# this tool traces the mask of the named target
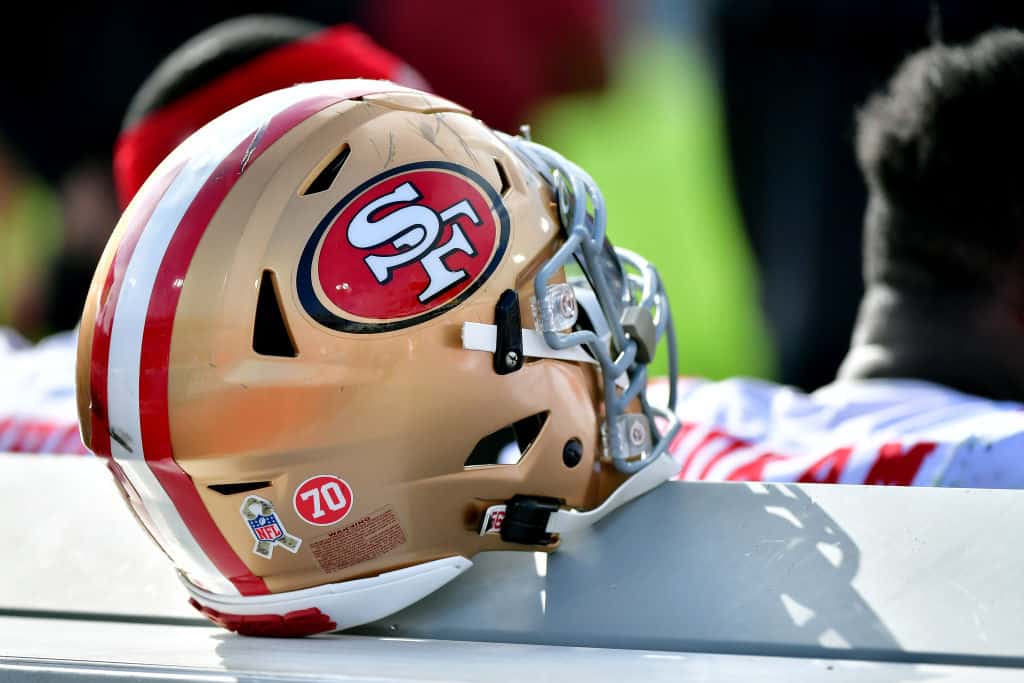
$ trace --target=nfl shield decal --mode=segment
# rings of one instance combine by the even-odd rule
[[[297,288],[303,308],[320,324],[338,331],[361,333],[383,332],[417,324],[440,315],[468,298],[495,270],[507,248],[510,221],[500,196],[482,176],[458,164],[443,162],[424,162],[405,165],[385,172],[365,182],[336,204],[313,231],[301,255],[297,277]]]
[[[283,524],[278,517],[271,502],[259,496],[249,495],[244,500],[240,510],[242,517],[246,521],[255,540],[253,551],[256,555],[269,560],[272,556],[274,547],[279,544],[286,550],[292,553],[296,553],[301,545],[301,539],[286,532]]]

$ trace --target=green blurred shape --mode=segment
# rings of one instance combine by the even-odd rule
[[[49,188],[33,178],[22,178],[14,175],[0,174],[0,182],[11,183],[0,191],[5,200],[0,208],[0,326],[11,326],[15,321],[17,308],[28,300],[37,305],[47,282],[50,265],[60,248],[62,236],[56,199]],[[41,329],[19,329],[21,333],[31,337],[35,337],[46,331]]]
[[[667,287],[678,337],[681,374],[718,379],[736,375],[773,378],[777,361],[759,305],[755,265],[744,234],[732,189],[717,91],[707,64],[695,48],[650,35],[629,40],[609,89],[600,94],[563,98],[550,103],[534,117],[533,138],[560,151],[592,174],[607,200],[608,234],[613,243],[634,250],[657,265]],[[652,376],[667,374],[666,354],[661,350],[652,367]]]

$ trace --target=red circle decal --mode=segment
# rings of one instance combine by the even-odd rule
[[[393,320],[419,315],[446,304],[471,286],[489,266],[500,231],[488,196],[464,175],[437,168],[420,168],[389,174],[350,198],[326,231],[313,270],[323,295],[337,308],[350,315],[373,320]]]
[[[298,516],[308,523],[319,526],[327,526],[341,521],[351,510],[353,502],[352,488],[342,479],[333,475],[317,475],[307,479],[296,488],[293,498],[293,506]]]

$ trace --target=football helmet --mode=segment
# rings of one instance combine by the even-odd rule
[[[424,597],[469,568],[474,553],[491,550],[552,551],[566,535],[667,479],[676,469],[664,450],[679,425],[671,412],[646,403],[646,365],[664,338],[675,373],[673,329],[665,294],[654,268],[638,256],[608,244],[602,195],[586,173],[556,153],[522,136],[495,133],[457,104],[385,81],[341,80],[303,84],[252,99],[199,129],[160,164],[127,207],[97,268],[81,323],[77,373],[81,430],[86,444],[107,462],[139,521],[173,562],[196,608],[220,625],[243,634],[302,635],[350,627],[386,616]]]

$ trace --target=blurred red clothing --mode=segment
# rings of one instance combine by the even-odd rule
[[[121,133],[115,146],[114,169],[119,201],[123,209],[160,162],[184,140],[203,125],[232,108],[258,96],[302,82],[347,78],[385,79],[421,89],[430,89],[417,72],[397,57],[377,45],[360,30],[350,25],[338,25],[270,50],[233,69],[148,115]]]
[[[538,104],[557,95],[603,88],[608,80],[607,50],[610,37],[609,4],[601,0],[525,0],[507,3],[482,3],[475,0],[448,0],[442,3],[413,0],[379,0],[366,7],[367,27],[377,40],[416,67],[439,94],[467,106],[490,127],[514,133]]]

